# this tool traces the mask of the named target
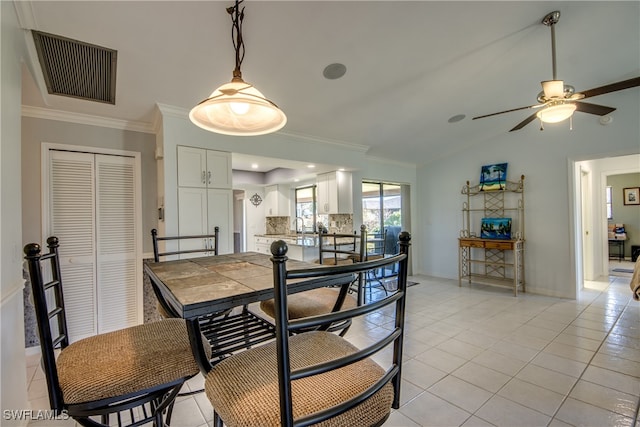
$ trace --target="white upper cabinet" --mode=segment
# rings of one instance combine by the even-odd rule
[[[317,175],[317,192],[318,211],[320,214],[339,213],[353,213],[352,174],[350,172],[336,171]]]
[[[291,189],[289,185],[278,184],[278,185],[265,186],[265,216],[291,216],[290,199],[290,194]]]
[[[178,146],[178,187],[185,187],[208,188],[231,188],[231,153],[216,151],[192,147]]]

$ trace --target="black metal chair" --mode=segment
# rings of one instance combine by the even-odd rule
[[[296,319],[325,314],[351,308],[357,306],[357,299],[350,295],[353,284],[345,284],[339,288],[318,288],[290,295],[288,301],[288,307],[289,319]],[[319,263],[323,265],[347,265],[355,263],[354,256],[362,256],[357,248],[361,246],[358,242],[358,234],[340,234],[334,233],[332,234],[318,234]],[[350,318],[344,322],[313,328],[313,330],[328,330],[332,332],[339,332],[340,336],[344,336],[348,331],[351,324]],[[275,299],[269,299],[260,303],[261,310],[269,316],[275,319]],[[361,226],[361,237],[364,236],[365,227]],[[307,332],[307,330],[301,330],[298,332]]]
[[[231,309],[204,315],[198,318],[201,330],[203,334],[209,342],[211,349],[211,362],[215,363],[233,353],[273,339],[275,335],[275,329],[274,325],[249,310],[248,306],[244,305],[239,313],[234,314]],[[188,255],[218,256],[219,227],[215,226],[214,234],[208,235],[168,236],[159,237],[155,228],[151,230],[155,262],[160,262],[160,258],[172,256],[177,257]],[[158,301],[158,311],[164,318],[182,318],[180,314],[167,301],[152,280],[151,285]],[[159,243],[164,241],[174,242],[179,246],[162,252],[159,247]],[[198,390],[181,395],[195,394],[202,390]]]
[[[44,370],[51,409],[58,415],[64,412],[83,426],[140,425],[153,422],[155,426],[164,426],[169,424],[174,401],[184,381],[200,372],[193,357],[185,321],[180,319],[170,319],[131,327],[90,337],[71,343],[68,336],[58,251],[59,243],[57,238],[53,236],[47,239],[49,252],[42,255],[40,245],[35,243],[27,244],[24,248],[31,283]],[[56,360],[56,352],[59,347],[60,353]]]
[[[224,423],[230,426],[306,426],[319,423],[324,426],[381,426],[389,415],[392,408],[399,408],[402,362],[408,259],[410,234],[404,231],[400,236],[400,254],[382,259],[346,265],[320,267],[302,270],[286,270],[287,246],[283,241],[274,242],[271,247],[273,258],[277,337],[276,341],[232,356],[213,367],[200,366],[206,373],[205,385],[206,393],[214,409],[214,426],[221,427]],[[332,313],[295,320],[288,320],[287,280],[346,275],[345,281],[349,282],[356,275],[398,263],[398,292],[370,304]],[[395,311],[395,327],[366,348],[359,349],[340,336],[324,331],[317,331],[292,335],[298,328],[307,328],[366,315],[383,308]],[[370,358],[387,348],[393,348],[391,360],[382,367]]]

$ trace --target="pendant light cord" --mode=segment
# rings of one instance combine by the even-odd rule
[[[236,0],[235,5],[226,9],[232,18],[232,39],[235,52],[235,68],[233,72],[233,80],[237,79],[242,80],[241,67],[245,53],[245,49],[242,34],[242,24],[244,17],[244,6],[240,9],[239,5],[245,0]]]

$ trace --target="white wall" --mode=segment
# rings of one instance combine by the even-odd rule
[[[458,278],[458,255],[457,238],[462,225],[461,209],[463,198],[460,191],[466,180],[477,183],[482,165],[508,161],[508,179],[513,180],[521,174],[525,175],[526,272],[527,292],[572,298],[576,297],[576,282],[574,269],[573,202],[573,171],[569,170],[573,161],[616,155],[639,153],[640,130],[638,123],[640,98],[636,88],[608,96],[610,100],[601,100],[603,104],[617,106],[613,123],[607,126],[599,125],[597,117],[579,113],[574,120],[574,130],[569,131],[567,123],[546,127],[546,131],[540,132],[535,122],[518,132],[497,131],[494,139],[483,144],[469,147],[463,152],[425,164],[418,169],[418,196],[420,224],[424,226],[416,242],[421,247],[419,264],[421,273],[448,278]],[[514,124],[522,118],[516,114],[512,114]]]
[[[177,167],[177,145],[185,145],[222,151],[242,153],[246,154],[329,165],[334,164],[353,172],[354,224],[359,226],[362,222],[361,189],[362,178],[368,179],[409,184],[413,200],[417,197],[416,186],[416,166],[367,157],[361,146],[331,143],[296,136],[281,132],[257,137],[237,137],[221,135],[205,131],[195,126],[189,121],[187,111],[164,105],[159,105],[162,122],[162,141],[164,153],[164,182],[157,187],[165,189],[166,222],[165,220],[166,233],[172,234],[177,233],[177,180],[175,171]],[[417,203],[412,203],[412,218],[416,219]],[[245,184],[239,186],[233,185],[234,189],[245,189]],[[252,195],[251,191],[247,189],[247,198]],[[251,211],[254,206],[247,206],[247,211]],[[414,219],[413,230],[415,234],[416,224]],[[251,236],[252,232],[248,230],[246,235]],[[418,246],[413,246],[412,250],[418,250]]]
[[[0,350],[0,405],[2,410],[10,410],[29,409],[27,395],[23,311],[22,245],[21,172],[20,152],[21,140],[21,61],[26,55],[24,32],[19,27],[13,2],[1,1],[0,6],[1,31],[0,36],[1,49],[0,58],[0,186],[1,193],[0,208],[0,324],[2,328]],[[26,420],[22,422],[2,419],[2,425],[26,425]]]

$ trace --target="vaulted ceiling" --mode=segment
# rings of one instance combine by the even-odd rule
[[[540,23],[545,14],[558,9],[562,14],[556,30],[558,77],[581,91],[640,75],[640,2],[582,1],[557,2],[413,1],[246,1],[243,32],[246,46],[243,76],[285,111],[289,120],[282,132],[368,146],[370,155],[419,164],[501,136],[531,113],[530,109],[472,121],[474,116],[535,104],[541,81],[552,79],[550,29]],[[131,121],[152,126],[158,103],[188,110],[222,84],[231,80],[234,63],[230,18],[224,9],[234,2],[206,1],[68,1],[15,2],[23,27],[58,35],[117,50],[116,104],[112,105],[47,94],[37,62],[25,73],[23,105]],[[640,96],[639,88],[592,98],[590,102],[616,107],[618,96]],[[331,63],[344,63],[348,71],[341,79],[325,80],[322,70]],[[515,138],[538,131],[536,121],[509,136]],[[598,116],[576,113],[574,127],[587,120],[598,121]],[[567,132],[567,124],[546,126],[548,131]],[[466,115],[462,121],[448,123],[451,116]]]

